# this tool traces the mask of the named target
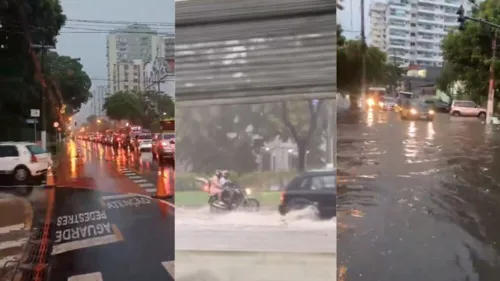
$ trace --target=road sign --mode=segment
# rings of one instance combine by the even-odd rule
[[[31,109],[30,112],[30,116],[33,117],[40,117],[40,110],[38,109]]]
[[[38,122],[38,120],[36,119],[26,119],[26,123],[31,124],[37,124]]]
[[[53,124],[54,128],[55,128],[59,127],[59,123],[58,122],[54,122]]]

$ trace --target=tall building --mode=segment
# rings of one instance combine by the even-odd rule
[[[112,79],[114,83],[113,88],[114,92],[121,91],[126,91],[131,90],[140,91],[144,90],[145,86],[145,66],[143,60],[138,59],[127,62],[119,62],[114,65],[114,69]]]
[[[470,11],[470,5],[467,1],[455,0],[389,0],[386,5],[385,14],[385,50],[389,60],[394,62],[399,65],[442,66],[443,62],[442,51],[440,47],[443,39],[447,33],[458,26],[457,17],[456,13],[462,2],[466,11]],[[379,10],[383,5],[379,5],[370,15],[372,15],[372,30],[377,28],[373,26],[374,22],[378,22],[380,18]],[[373,18],[377,14],[377,19]]]
[[[90,101],[90,105],[91,109],[90,115],[103,116],[105,115],[105,112],[103,111],[103,107],[105,99],[109,94],[109,90],[107,86],[97,86],[92,92],[92,97]]]
[[[141,86],[133,82],[118,78],[131,78],[132,81],[136,80],[133,76],[132,72],[127,72],[127,68],[135,71],[136,68],[142,68],[141,71],[143,71],[143,64],[148,62],[157,57],[158,43],[161,37],[152,29],[146,25],[140,24],[133,24],[124,28],[115,30],[108,35],[107,40],[107,61],[109,88],[111,93],[115,93],[126,88],[131,89],[135,88],[142,89],[144,85]],[[138,81],[143,81],[143,79],[137,78]],[[138,63],[139,59],[143,63]]]
[[[378,48],[383,51],[385,51],[385,46],[386,40],[385,36],[386,24],[386,4],[381,2],[375,2],[370,4],[370,21],[371,19],[370,37],[371,45]]]

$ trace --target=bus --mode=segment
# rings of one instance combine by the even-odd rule
[[[367,93],[367,103],[368,107],[372,108],[375,107],[383,107],[383,101],[384,97],[387,93],[387,89],[380,87],[369,87]]]

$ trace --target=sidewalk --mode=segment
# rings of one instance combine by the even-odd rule
[[[10,280],[11,274],[13,274],[16,263],[10,261],[18,261],[22,260],[24,253],[24,249],[29,238],[34,214],[29,201],[27,199],[4,193],[0,193],[0,280]],[[3,268],[7,262],[7,268]]]

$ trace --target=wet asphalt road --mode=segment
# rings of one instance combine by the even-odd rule
[[[475,118],[451,118],[447,115],[437,115],[434,122],[416,121],[401,121],[394,112],[362,112],[358,114],[344,113],[338,115],[338,169],[351,175],[339,177],[338,200],[339,204],[338,219],[338,260],[339,272],[346,275],[338,280],[362,281],[381,281],[398,280],[480,281],[498,280],[500,275],[500,176],[498,172],[500,161],[500,127],[488,129]]]
[[[68,155],[57,170],[56,186],[54,193],[52,221],[54,225],[52,236],[54,243],[49,261],[51,265],[51,281],[65,281],[72,277],[98,278],[85,280],[118,280],[122,281],[163,280],[173,280],[174,242],[174,209],[172,204],[155,200],[140,186],[122,173],[114,161],[118,161],[121,157],[110,158],[100,157],[99,150],[86,147],[90,144],[69,142]],[[81,147],[80,157],[75,158],[77,147]]]

